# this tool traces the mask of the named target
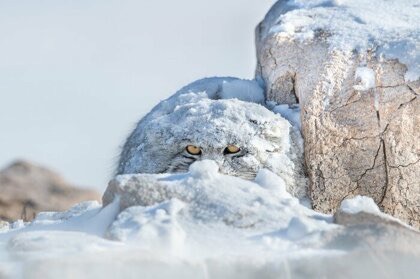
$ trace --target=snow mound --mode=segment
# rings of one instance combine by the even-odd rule
[[[361,54],[367,50],[374,50],[379,59],[383,56],[388,59],[397,59],[408,67],[405,77],[406,81],[413,81],[418,79],[420,75],[420,28],[420,6],[417,0],[388,1],[378,0],[365,1],[361,0],[290,0],[286,1],[278,1],[266,17],[265,21],[267,25],[262,30],[261,36],[264,37],[271,33],[275,33],[279,36],[292,38],[302,41],[311,40],[320,34],[326,37],[331,49],[338,49],[346,51],[359,50]]]
[[[104,195],[104,205],[119,197],[121,209],[137,205],[149,207],[146,212],[154,212],[162,209],[174,207],[173,203],[180,202],[183,206],[177,205],[175,207],[180,213],[177,221],[195,224],[198,219],[202,224],[243,229],[251,227],[254,232],[259,230],[263,232],[270,228],[286,227],[292,217],[310,216],[315,215],[319,217],[312,221],[323,224],[326,220],[319,220],[325,215],[318,214],[299,204],[299,200],[291,196],[286,190],[286,185],[282,179],[270,171],[265,169],[260,170],[254,182],[219,173],[217,164],[213,161],[203,160],[194,163],[187,174],[172,175],[168,174],[160,174],[156,175],[146,174],[117,176],[111,183]],[[166,209],[168,216],[174,216],[172,211]],[[163,204],[155,207],[157,203],[163,203],[167,201],[172,201],[168,204]]]
[[[267,170],[261,170],[254,182],[219,174],[217,164],[211,161],[201,161],[192,165],[189,172],[184,174],[152,174],[122,175],[115,178],[109,187],[121,190],[114,193],[114,199],[104,208],[93,202],[83,203],[64,213],[42,213],[34,222],[22,224],[19,228],[11,228],[0,234],[0,275],[5,278],[15,278],[24,272],[26,278],[60,278],[65,275],[71,278],[131,278],[141,276],[145,278],[280,278],[289,276],[295,278],[339,276],[344,268],[348,271],[348,278],[358,278],[362,275],[371,278],[382,278],[382,270],[391,276],[408,277],[418,271],[417,257],[405,250],[397,250],[391,253],[381,250],[383,243],[407,241],[413,243],[414,232],[394,227],[370,226],[354,229],[334,224],[332,216],[318,213],[306,207],[285,191],[285,186],[275,174]],[[356,201],[343,203],[343,207],[353,210],[371,208],[371,201],[357,197]],[[384,249],[389,249],[393,245],[387,244]],[[378,267],[378,262],[388,264]]]
[[[366,212],[374,214],[379,214],[380,212],[379,208],[373,200],[372,198],[363,196],[357,196],[353,198],[345,200],[341,203],[340,210],[347,213],[354,214],[361,212]]]

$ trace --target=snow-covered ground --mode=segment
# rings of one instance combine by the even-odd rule
[[[85,202],[63,213],[40,213],[32,223],[15,222],[10,228],[4,227],[0,235],[0,278],[209,278],[362,278],[384,278],[384,272],[390,278],[407,278],[419,271],[418,258],[408,256],[403,253],[389,253],[378,248],[375,242],[358,239],[354,231],[333,223],[332,216],[318,213],[304,206],[286,192],[278,176],[267,170],[261,170],[254,182],[220,174],[214,161],[201,161],[192,165],[189,172],[184,174],[159,174],[121,175],[115,181],[139,205],[127,207],[119,213],[123,196],[119,196],[104,208],[96,202]],[[379,210],[370,198],[357,197],[343,203],[343,211],[350,213],[365,211],[376,215]],[[371,233],[364,231],[366,238],[381,238],[373,228]],[[373,246],[367,248],[366,242]]]

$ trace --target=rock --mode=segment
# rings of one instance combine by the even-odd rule
[[[403,36],[398,42],[398,30],[385,30],[381,33],[374,23],[369,23],[369,29],[360,22],[370,20],[357,15],[357,9],[352,9],[351,2],[341,7],[339,1],[331,2],[329,6],[320,4],[316,6],[298,1],[278,1],[257,28],[256,37],[258,64],[256,75],[265,81],[267,98],[278,103],[301,104],[302,131],[305,147],[305,162],[310,182],[309,190],[314,209],[327,213],[333,213],[345,198],[360,195],[372,197],[380,209],[420,229],[420,101],[418,97],[420,90],[420,81],[411,64],[418,64],[418,51],[414,46],[419,45],[419,38],[408,24]],[[383,49],[403,45],[404,40],[415,48],[403,52],[408,56],[394,57]],[[324,16],[332,13],[336,16],[329,22]],[[373,3],[371,8],[374,15],[375,8]],[[401,16],[402,12],[395,15]]]
[[[180,198],[177,194],[169,191],[152,175],[146,174],[139,175],[134,175],[120,176],[116,177],[110,181],[106,190],[103,195],[102,200],[103,207],[111,203],[112,203],[115,198],[119,196],[119,206],[121,211],[132,206],[149,206],[175,197]]]
[[[407,228],[408,227],[397,219],[385,218],[379,215],[366,212],[359,212],[354,214],[345,212],[338,210],[334,215],[334,222],[337,224],[349,226],[350,225],[360,225],[379,224],[390,225]]]
[[[325,248],[332,247],[340,247],[344,249],[366,250],[373,255],[380,255],[385,256],[393,253],[394,254],[404,255],[406,257],[415,257],[420,260],[420,233],[414,229],[408,226],[397,219],[380,212],[375,213],[366,211],[350,212],[340,208],[334,215],[334,223],[344,226],[343,229],[333,232],[328,236],[329,240]]]
[[[60,211],[67,210],[76,203],[87,200],[100,200],[100,194],[92,190],[78,188],[71,185],[57,174],[43,167],[24,161],[17,161],[0,171],[0,219],[11,221],[21,219],[28,221],[33,219],[38,212],[43,211]]]
[[[368,225],[377,224],[391,226],[395,226],[400,228],[404,230],[407,229],[414,231],[414,229],[400,221],[400,220],[389,215],[382,213],[378,207],[373,200],[374,199],[364,196],[357,196],[352,198],[346,199],[342,202],[339,208],[334,215],[334,221],[336,224],[348,226],[357,225]]]

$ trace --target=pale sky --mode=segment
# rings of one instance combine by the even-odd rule
[[[255,63],[254,28],[275,1],[271,0],[180,0],[176,1],[116,0],[52,0],[36,1],[30,0],[10,1],[0,0],[0,167],[4,167],[14,159],[23,158],[42,164],[57,171],[72,183],[104,190],[113,172],[121,145],[136,122],[155,105],[172,94],[181,87],[199,78],[213,76],[235,76],[243,78],[253,78]]]

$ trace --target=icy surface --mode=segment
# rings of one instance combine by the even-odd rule
[[[378,58],[384,57],[390,59],[397,59],[408,67],[405,77],[407,81],[418,80],[420,73],[420,3],[416,0],[387,1],[379,0],[366,1],[362,0],[290,0],[288,1],[279,1],[267,16],[265,21],[268,26],[263,31],[263,37],[270,33],[276,33],[280,36],[291,37],[300,40],[312,40],[320,32],[326,34],[331,50],[338,49],[347,51],[358,50],[362,53],[369,49],[376,51]]]
[[[369,254],[352,252],[356,246],[353,236],[349,235],[350,249],[337,242],[331,242],[331,233],[343,231],[343,227],[332,223],[332,216],[318,213],[302,205],[285,190],[285,186],[275,174],[267,170],[261,170],[254,182],[220,174],[214,161],[201,161],[192,165],[189,173],[181,174],[158,174],[124,175],[117,177],[122,187],[133,190],[134,186],[147,195],[143,197],[150,205],[128,207],[118,214],[120,198],[116,198],[114,202],[103,208],[95,202],[81,203],[65,213],[41,213],[34,222],[0,233],[0,276],[6,278],[17,278],[24,274],[24,278],[60,278],[65,275],[69,278],[133,278],[143,274],[144,278],[243,278],[272,278],[286,277],[305,278],[310,274],[320,276],[335,274],[344,268],[352,268],[350,273],[357,278],[357,273],[380,278],[374,271],[376,267],[364,266],[366,258],[371,261]],[[377,212],[370,199],[359,197],[343,203],[342,208],[349,211],[365,210]],[[400,274],[399,260],[384,267],[390,276]],[[137,181],[149,181],[149,183],[129,185],[133,179]],[[151,188],[151,181],[158,184]],[[366,268],[360,273],[358,267]]]

